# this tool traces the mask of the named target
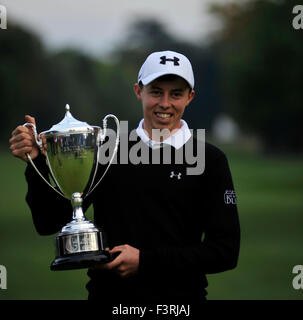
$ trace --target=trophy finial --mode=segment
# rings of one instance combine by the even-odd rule
[[[68,118],[72,117],[71,113],[70,112],[70,108],[69,104],[66,104],[65,108],[66,112],[66,117],[70,117]]]

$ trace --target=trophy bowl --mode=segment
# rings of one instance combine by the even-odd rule
[[[91,267],[97,263],[105,263],[111,261],[111,256],[104,246],[104,237],[101,229],[95,226],[94,223],[85,218],[82,208],[83,199],[94,190],[104,177],[116,154],[119,141],[119,120],[113,115],[107,115],[103,120],[103,130],[97,126],[91,126],[84,122],[79,121],[71,115],[69,105],[66,105],[66,113],[64,119],[59,123],[51,127],[51,129],[43,132],[38,135],[34,125],[28,123],[24,126],[32,126],[36,142],[42,150],[42,140],[41,135],[43,135],[46,141],[46,161],[51,175],[57,187],[58,188],[54,188],[47,179],[45,179],[36,167],[29,155],[27,155],[30,162],[38,173],[48,185],[62,196],[71,201],[73,210],[72,217],[72,221],[63,227],[56,237],[56,257],[51,266],[51,270],[65,270],[85,268]],[[99,181],[94,186],[94,182],[99,162],[99,148],[104,140],[106,135],[107,119],[111,117],[116,121],[117,129],[117,134],[115,147],[111,159]]]

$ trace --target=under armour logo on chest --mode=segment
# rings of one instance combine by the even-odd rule
[[[172,58],[174,59],[168,58],[165,57],[167,56],[163,56],[161,57],[160,58],[160,64],[164,64],[165,65],[167,61],[170,61],[174,63],[174,66],[178,66],[180,65],[179,62],[180,59],[176,57]]]
[[[182,173],[178,172],[180,173],[175,174],[174,171],[171,171],[170,176],[170,178],[174,178],[175,176],[179,181],[181,179]]]

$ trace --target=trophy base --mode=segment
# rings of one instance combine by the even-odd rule
[[[112,257],[108,251],[103,250],[103,251],[83,253],[78,253],[67,256],[57,257],[52,263],[50,267],[51,270],[54,271],[68,270],[88,268],[93,266],[99,263],[106,263],[112,261]]]

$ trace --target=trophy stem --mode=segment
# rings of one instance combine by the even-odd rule
[[[51,270],[55,271],[58,270],[67,270],[94,267],[97,264],[106,263],[112,260],[110,253],[104,248],[102,231],[97,228],[94,224],[87,220],[86,220],[81,206],[83,201],[81,193],[77,192],[72,194],[71,201],[73,208],[73,220],[62,228],[61,232],[57,235],[56,240],[57,256],[51,265]]]
[[[72,200],[71,200],[73,208],[73,220],[78,222],[86,220],[83,212],[82,207],[83,200],[80,193],[77,192],[72,194]]]

